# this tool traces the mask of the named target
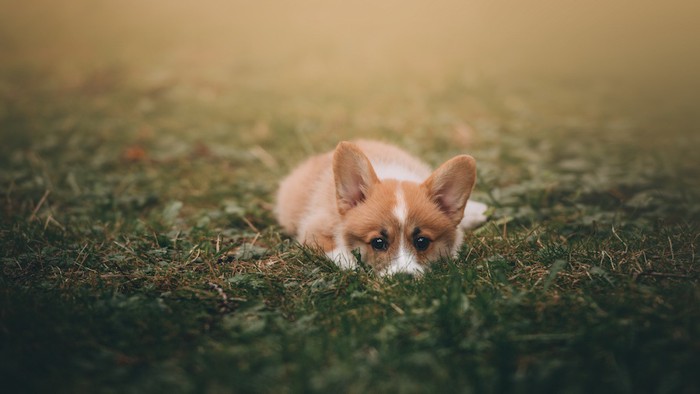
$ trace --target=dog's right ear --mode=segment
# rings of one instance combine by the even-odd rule
[[[457,225],[462,219],[464,214],[464,210],[475,183],[476,179],[476,165],[473,157],[466,155],[460,155],[446,162],[436,169],[426,181],[422,184],[431,200]]]
[[[365,200],[373,186],[379,182],[376,174],[369,160],[359,148],[355,144],[343,141],[338,144],[333,156],[333,171],[335,184],[337,205],[338,211],[342,215]]]

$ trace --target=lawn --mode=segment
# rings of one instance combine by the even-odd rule
[[[219,4],[209,7],[161,2],[100,4],[71,0],[61,7],[42,0],[26,4],[6,3],[0,21],[0,280],[0,380],[3,392],[552,392],[691,393],[700,392],[700,274],[696,254],[700,241],[700,140],[697,92],[687,63],[656,60],[628,70],[624,67],[646,57],[640,46],[621,55],[614,43],[595,51],[574,24],[564,33],[582,46],[569,51],[549,34],[563,26],[547,23],[546,12],[535,13],[543,30],[524,36],[518,12],[505,17],[511,30],[488,23],[502,20],[500,9],[452,4],[433,9],[410,1],[407,7],[365,6]],[[301,246],[280,231],[272,211],[277,182],[305,157],[332,149],[341,139],[374,138],[395,143],[435,166],[456,154],[469,153],[477,159],[478,179],[473,197],[490,205],[490,220],[468,234],[458,258],[437,262],[424,277],[379,278],[365,268],[343,272],[316,251]],[[561,18],[571,13],[550,4],[548,10]]]

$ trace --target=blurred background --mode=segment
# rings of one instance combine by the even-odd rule
[[[69,79],[102,67],[126,67],[144,77],[243,80],[258,87],[292,84],[316,86],[331,90],[346,88],[349,83],[358,88],[376,88],[376,84],[390,85],[400,78],[412,77],[419,81],[436,83],[457,72],[465,78],[509,76],[578,76],[582,74],[620,78],[639,77],[686,77],[698,67],[697,17],[700,6],[691,1],[652,2],[622,0],[592,4],[570,1],[535,0],[530,2],[442,1],[432,5],[422,1],[343,2],[339,1],[259,2],[237,1],[87,1],[83,0],[18,2],[3,0],[0,18],[0,49],[5,63],[49,66]],[[245,80],[251,73],[260,76],[254,80]]]
[[[210,149],[236,146],[259,146],[256,154],[272,165],[281,145],[303,148],[284,152],[283,168],[307,154],[333,147],[339,138],[381,137],[403,143],[413,150],[437,148],[473,149],[499,142],[504,133],[546,138],[557,132],[571,139],[594,133],[600,141],[615,133],[619,144],[635,143],[651,152],[671,134],[678,147],[695,141],[699,59],[698,3],[690,1],[635,1],[585,2],[563,1],[351,1],[139,1],[35,0],[28,2],[1,0],[0,23],[0,91],[4,104],[0,114],[5,120],[4,134],[22,147],[59,129],[80,129],[75,123],[92,115],[114,121],[107,127],[103,121],[91,131],[111,141],[116,134],[143,142],[158,140],[162,151],[177,151],[176,143],[162,146],[169,135],[204,143]],[[51,127],[37,119],[53,119]],[[438,139],[437,147],[423,144]]]

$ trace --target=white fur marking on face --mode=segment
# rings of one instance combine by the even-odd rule
[[[400,272],[412,274],[421,274],[424,269],[417,261],[416,257],[412,250],[407,247],[404,235],[405,231],[405,225],[408,214],[408,208],[405,199],[402,187],[399,185],[396,192],[396,204],[393,210],[393,214],[399,220],[399,230],[396,235],[399,242],[398,252],[390,264],[382,273],[383,276],[392,275]]]
[[[389,276],[398,273],[418,274],[419,275],[423,273],[424,267],[419,264],[418,263],[415,255],[406,247],[404,238],[401,237],[398,253],[387,268],[382,272],[381,276]]]
[[[423,182],[426,178],[426,177],[398,164],[379,162],[371,162],[377,176],[381,180],[392,179],[402,181],[409,181],[419,183]]]
[[[408,211],[406,203],[404,196],[402,187],[399,185],[396,192],[396,204],[393,210],[393,213],[398,220],[400,224],[402,231],[408,215]]]

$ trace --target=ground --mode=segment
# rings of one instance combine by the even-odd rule
[[[365,8],[334,9],[318,4],[279,16],[265,5],[226,5],[221,13],[196,6],[122,5],[70,0],[61,9],[44,1],[12,6],[0,19],[0,198],[0,379],[11,392],[594,392],[700,392],[700,288],[696,253],[700,235],[699,139],[695,92],[684,65],[662,63],[664,73],[638,68],[625,73],[624,62],[606,52],[585,52],[617,63],[604,70],[581,66],[585,56],[570,57],[574,65],[540,56],[561,48],[518,51],[519,24],[497,37],[452,39],[488,30],[490,23],[461,24],[462,15],[446,5],[426,16],[424,6],[377,10],[364,20]],[[463,152],[477,159],[478,179],[474,197],[490,205],[488,224],[468,233],[458,258],[438,262],[424,277],[379,278],[366,268],[343,272],[316,251],[299,246],[277,226],[272,210],[277,182],[306,156],[332,149],[340,139],[376,138],[399,145],[434,165]],[[500,14],[487,8],[478,15],[494,22]],[[407,34],[420,25],[426,34]],[[544,33],[527,37],[548,42]],[[334,22],[335,11],[348,17]]]

